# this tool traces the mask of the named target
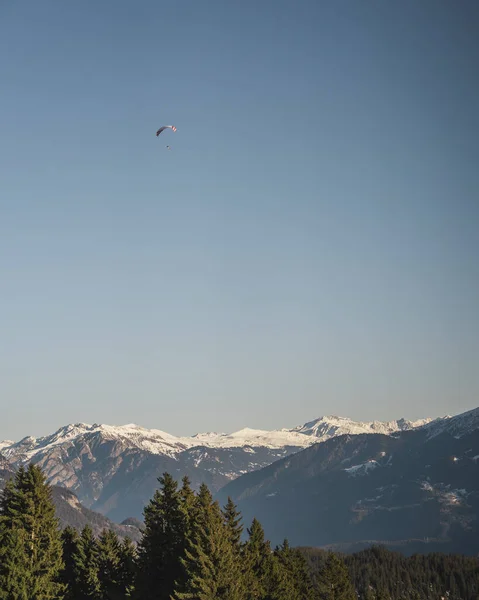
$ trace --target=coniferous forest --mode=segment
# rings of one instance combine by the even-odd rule
[[[382,548],[374,548],[348,556],[312,549],[291,548],[286,540],[276,548],[271,547],[259,522],[255,519],[245,531],[241,515],[231,499],[222,508],[213,498],[207,486],[203,484],[196,493],[185,476],[180,485],[166,472],[159,480],[159,488],[145,508],[142,538],[137,546],[108,529],[96,538],[88,525],[79,531],[69,527],[60,530],[46,477],[38,466],[21,467],[7,484],[0,499],[0,600],[122,600],[127,598],[143,600],[352,600],[358,597],[369,600],[441,598],[479,600],[479,559],[453,555],[418,555],[407,558]]]

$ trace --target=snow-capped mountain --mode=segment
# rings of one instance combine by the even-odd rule
[[[132,447],[153,454],[162,454],[168,456],[173,456],[195,445],[190,438],[178,438],[162,431],[153,429],[149,430],[133,424],[121,426],[113,426],[101,424],[90,425],[81,423],[64,426],[51,435],[36,439],[32,437],[26,437],[16,443],[0,442],[0,452],[11,461],[24,460],[31,460],[36,456],[56,447],[68,445],[80,439],[94,435],[100,436],[105,440],[118,440],[126,443]]]
[[[385,422],[376,421],[370,422],[356,422],[347,418],[332,416],[318,418],[291,431],[296,432],[317,438],[316,441],[323,441],[334,436],[346,434],[352,435],[356,435],[364,433],[379,433],[389,435],[398,431],[404,431],[422,426],[432,422],[431,418],[414,421],[410,421],[403,419]]]
[[[84,505],[120,521],[130,516],[140,517],[143,507],[153,494],[158,476],[167,470],[179,479],[185,475],[189,476],[195,488],[203,481],[214,491],[241,475],[264,467],[279,459],[338,435],[380,432],[387,435],[430,424],[431,419],[412,422],[403,419],[389,422],[358,423],[346,418],[331,416],[320,418],[295,428],[269,431],[246,428],[232,433],[199,433],[190,437],[177,437],[157,429],[147,429],[134,424],[118,426],[78,423],[65,426],[50,435],[39,438],[26,437],[16,443],[8,442],[0,443],[0,456],[13,468],[31,461],[40,464],[52,485],[60,485],[73,491]]]
[[[99,435],[105,440],[113,440],[122,441],[132,447],[149,453],[174,457],[188,449],[200,446],[207,448],[225,448],[262,447],[272,449],[282,449],[287,447],[304,448],[334,436],[346,434],[381,433],[388,435],[395,432],[416,428],[432,421],[432,419],[424,419],[417,421],[407,421],[403,419],[386,422],[356,422],[347,418],[332,416],[324,416],[293,429],[265,430],[246,428],[229,434],[212,432],[200,433],[190,437],[177,437],[157,429],[147,429],[134,424],[115,426],[100,424],[91,425],[82,423],[72,424],[63,427],[52,434],[41,438],[26,437],[18,442],[6,441],[0,442],[0,453],[11,462],[32,460],[38,455],[60,446],[68,445],[86,436]]]

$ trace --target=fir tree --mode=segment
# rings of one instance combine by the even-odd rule
[[[319,589],[322,597],[326,600],[356,600],[356,595],[346,566],[343,560],[337,554],[330,552],[326,560],[325,564],[319,576]]]
[[[75,579],[73,584],[77,600],[89,598],[100,600],[101,596],[101,590],[99,576],[99,556],[98,545],[90,526],[86,525],[82,531],[75,551],[73,557],[74,563]]]
[[[192,536],[189,540],[189,545],[182,560],[185,570],[185,577],[182,581],[178,581],[174,596],[174,600],[246,600],[246,592],[242,575],[238,552],[234,549],[230,533],[224,521],[224,517],[217,502],[212,502],[212,498],[207,486],[201,485],[197,499],[197,506],[196,519],[193,524],[192,530]]]
[[[13,479],[7,483],[0,502],[0,598],[12,600],[22,599],[50,600],[62,598],[65,588],[60,579],[60,573],[63,567],[62,554],[62,546],[58,522],[55,516],[55,509],[51,495],[51,490],[41,469],[31,464],[28,468],[20,467]]]
[[[275,556],[278,561],[282,571],[286,577],[287,598],[290,600],[314,600],[316,594],[312,580],[310,570],[304,557],[299,550],[291,548],[287,540],[284,540],[283,544],[275,549]]]
[[[136,565],[137,554],[135,545],[133,543],[129,538],[125,538],[122,542],[120,548],[120,560],[119,581],[124,592],[124,598],[132,598],[135,587]]]
[[[213,498],[208,486],[204,483],[202,483],[199,488],[193,510],[194,511],[193,526],[197,530],[207,526],[210,515],[210,509],[213,503]]]
[[[243,530],[243,526],[241,525],[242,517],[235,504],[229,496],[227,502],[228,503],[224,506],[223,513],[225,523],[229,532],[231,541],[232,541],[233,545],[239,549],[240,545],[241,538]]]
[[[196,497],[192,489],[190,480],[188,476],[184,476],[182,479],[182,486],[179,491],[180,504],[183,522],[183,532],[188,536],[191,530],[193,522],[195,521],[197,512],[196,503],[197,505]]]
[[[121,580],[121,545],[117,535],[114,531],[105,529],[101,534],[98,540],[98,578],[100,586],[100,598],[104,600],[124,598],[125,596]]]
[[[179,491],[180,511],[180,531],[177,557],[178,555],[178,567],[177,578],[175,581],[175,589],[177,581],[184,581],[187,577],[185,566],[181,559],[186,556],[186,551],[189,547],[191,538],[193,539],[195,528],[196,527],[199,513],[196,496],[192,489],[188,476],[184,476],[182,480],[182,486]]]
[[[0,600],[29,600],[31,585],[29,573],[29,562],[26,550],[28,539],[26,532],[20,528],[0,530]]]
[[[254,518],[251,526],[247,531],[249,537],[243,549],[243,555],[246,581],[251,600],[261,600],[267,597],[268,592],[271,588],[271,580],[275,578],[275,570],[274,559],[269,542],[265,540],[264,530],[258,520]]]
[[[175,582],[182,577],[183,572],[180,560],[183,551],[184,541],[185,513],[181,510],[181,501],[177,483],[167,472],[159,480],[162,489],[156,491],[153,498],[144,510],[144,520],[145,526],[138,550],[138,574],[137,587],[138,597],[142,600],[169,600],[174,590]]]
[[[75,565],[74,556],[78,548],[78,544],[79,536],[77,530],[72,527],[68,526],[62,531],[61,535],[63,554],[64,566],[61,572],[60,579],[65,585],[66,589],[64,599],[67,600],[76,600],[77,596],[75,590]]]

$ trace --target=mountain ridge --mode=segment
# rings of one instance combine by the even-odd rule
[[[304,449],[254,472],[247,473],[224,486],[215,496],[221,503],[229,496],[235,501],[247,522],[256,516],[263,525],[267,536],[276,544],[286,537],[294,545],[335,545],[352,546],[371,540],[410,545],[412,539],[434,540],[434,544],[446,551],[479,552],[479,407],[461,414],[433,421],[424,426],[390,435],[378,434],[340,435]]]
[[[175,436],[159,429],[150,429],[132,423],[124,425],[74,423],[63,426],[51,434],[39,437],[27,436],[16,442],[9,440],[0,441],[0,452],[8,459],[22,453],[27,459],[32,459],[36,454],[65,443],[71,442],[82,435],[101,432],[106,438],[115,437],[127,440],[133,445],[153,454],[173,455],[188,449],[200,446],[211,448],[229,448],[245,446],[262,446],[274,449],[290,446],[304,447],[343,433],[365,433],[374,432],[390,434],[396,431],[416,428],[432,422],[433,418],[428,418],[411,421],[402,418],[397,420],[385,421],[358,422],[348,418],[329,415],[319,417],[314,420],[290,429],[264,430],[247,427],[231,433],[219,433],[215,432],[197,433],[192,436]]]
[[[38,438],[26,437],[15,443],[3,445],[0,451],[0,457],[11,469],[32,461],[42,467],[50,484],[64,487],[76,494],[83,505],[118,522],[130,517],[141,519],[143,508],[153,495],[158,485],[158,476],[167,470],[179,481],[184,475],[189,476],[193,489],[205,482],[214,494],[229,482],[244,474],[256,471],[292,454],[342,434],[354,435],[365,432],[378,431],[388,436],[398,431],[423,427],[434,422],[432,418],[410,421],[403,419],[385,422],[357,422],[344,417],[324,416],[292,429],[266,430],[245,428],[232,433],[199,433],[189,437],[177,437],[159,429],[147,429],[131,423],[120,426],[79,423],[66,425],[49,435]]]

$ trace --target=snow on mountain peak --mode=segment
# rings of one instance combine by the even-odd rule
[[[83,423],[76,423],[62,427],[50,435],[36,439],[32,437],[24,438],[18,442],[3,446],[2,453],[8,459],[30,460],[35,456],[57,447],[63,447],[73,445],[78,441],[82,439],[100,438],[122,442],[154,454],[164,454],[172,456],[185,449],[196,444],[189,438],[178,438],[160,430],[149,430],[133,424],[118,426],[99,424],[90,425]]]
[[[89,443],[93,440],[108,440],[134,447],[153,454],[162,454],[174,457],[186,450],[194,447],[221,448],[264,447],[275,450],[290,447],[301,449],[326,440],[334,436],[345,434],[351,435],[367,433],[379,433],[389,435],[397,431],[402,431],[429,425],[441,420],[424,419],[417,421],[408,421],[404,419],[386,422],[357,422],[345,417],[331,415],[321,417],[292,429],[264,430],[247,427],[231,433],[219,433],[213,432],[201,433],[188,437],[178,437],[157,429],[147,429],[133,423],[118,425],[74,423],[62,427],[51,435],[39,438],[27,437],[15,443],[7,441],[0,443],[0,449],[5,457],[10,460],[30,460],[38,454],[42,454],[56,447],[68,447],[84,440]],[[479,423],[479,409],[466,414],[476,414],[475,418]],[[457,423],[457,427],[464,426],[464,419]],[[448,425],[454,420],[450,418]],[[471,421],[471,416],[466,418]]]
[[[222,433],[218,434],[211,433],[205,434],[196,434],[195,440],[208,447],[227,448],[249,446],[260,446],[267,447],[271,449],[279,449],[286,446],[305,447],[314,442],[306,437],[291,430],[286,429],[269,431],[249,428],[244,428],[229,434]]]
[[[403,418],[395,421],[382,422],[378,421],[366,422],[357,422],[345,417],[332,416],[323,416],[313,421],[307,423],[294,429],[294,431],[317,438],[322,441],[336,435],[348,434],[352,435],[364,433],[378,433],[388,435],[397,431],[402,431],[412,429],[429,423],[432,419],[423,419],[416,421],[408,421]]]

